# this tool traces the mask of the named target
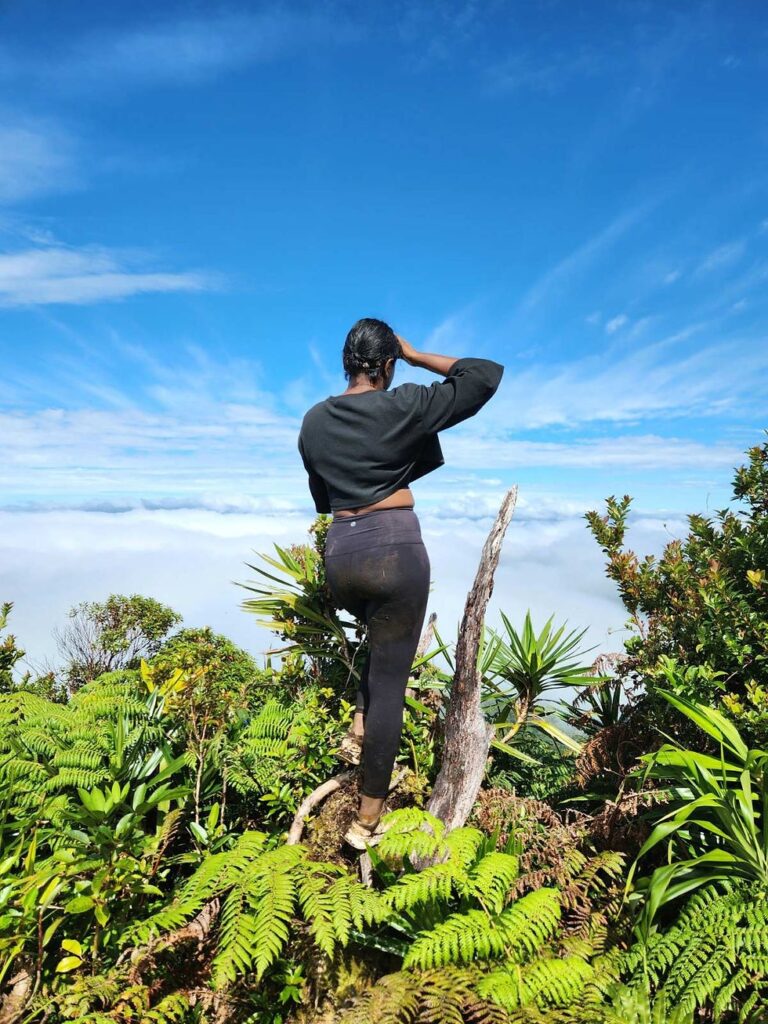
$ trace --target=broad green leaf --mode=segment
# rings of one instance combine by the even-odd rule
[[[77,956],[68,956],[61,959],[56,966],[55,971],[58,973],[63,973],[75,970],[80,967],[83,961],[81,957]]]

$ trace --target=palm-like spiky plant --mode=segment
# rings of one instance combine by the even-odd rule
[[[663,842],[667,848],[666,863],[636,884],[636,895],[645,898],[639,926],[640,934],[647,938],[659,908],[700,887],[719,881],[746,881],[760,891],[768,892],[768,751],[748,749],[735,726],[716,710],[660,690],[658,691],[669,703],[714,739],[720,748],[719,756],[701,753],[670,743],[641,759],[647,763],[642,777],[660,781],[671,801],[657,814],[655,827],[639,852],[638,861]],[[630,870],[628,886],[632,883],[638,862]]]
[[[501,611],[504,633],[485,627],[482,632],[477,663],[482,682],[481,709],[501,735],[492,741],[492,747],[518,759],[536,764],[534,760],[513,745],[527,727],[539,730],[575,755],[582,747],[573,737],[558,727],[553,720],[557,709],[547,704],[546,695],[555,691],[593,684],[597,681],[583,661],[584,652],[578,648],[587,630],[565,632],[565,624],[554,630],[552,616],[537,634],[533,627],[530,612],[526,613],[522,631],[518,631]],[[454,667],[449,654],[443,653],[452,671]],[[435,631],[443,652],[446,646]]]

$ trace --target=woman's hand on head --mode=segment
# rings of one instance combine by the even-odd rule
[[[410,365],[415,365],[415,360],[417,353],[413,346],[410,343],[400,336],[395,334],[400,346],[400,356]]]

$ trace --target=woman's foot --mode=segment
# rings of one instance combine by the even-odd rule
[[[342,738],[338,752],[339,758],[352,765],[359,765],[361,762],[364,733],[365,716],[363,711],[356,710],[353,718],[353,722],[349,732]]]
[[[387,830],[388,826],[381,824],[381,819],[386,812],[384,801],[363,797],[362,800],[380,804],[378,812],[371,815],[365,814],[362,808],[344,836],[345,841],[354,848],[364,852],[368,847],[376,845]]]
[[[342,739],[338,749],[338,757],[342,760],[352,765],[358,765],[361,763],[362,751],[362,739],[351,732],[345,735]]]

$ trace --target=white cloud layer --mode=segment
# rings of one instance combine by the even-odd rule
[[[0,254],[0,307],[27,306],[54,304],[86,304],[126,298],[131,295],[153,292],[201,291],[217,287],[215,275],[197,271],[178,273],[146,270],[146,258],[98,246],[90,246],[77,249],[54,244],[48,247],[40,247]]]
[[[55,658],[52,630],[63,623],[68,608],[83,600],[100,600],[112,592],[140,592],[168,603],[183,614],[187,626],[209,624],[255,653],[268,649],[275,641],[238,607],[246,592],[232,584],[255,578],[245,562],[258,563],[253,551],[273,553],[272,544],[305,543],[310,519],[305,515],[264,513],[224,515],[203,511],[134,511],[118,515],[77,511],[0,513],[0,599],[16,602],[9,623],[36,668]],[[514,517],[505,540],[487,622],[499,625],[499,607],[519,624],[530,607],[536,625],[552,614],[572,628],[590,626],[587,642],[607,651],[618,649],[626,616],[611,582],[605,578],[602,554],[579,516],[542,521]],[[438,613],[438,629],[453,640],[492,518],[476,521],[460,517],[438,519],[421,514],[422,532],[431,560],[433,591],[428,607]],[[668,539],[683,532],[683,523],[648,519],[633,521],[628,538],[640,553],[659,552]]]
[[[136,409],[84,410],[49,409],[38,412],[0,412],[0,429],[4,437],[0,476],[0,489],[6,505],[32,500],[65,502],[70,505],[106,500],[122,507],[139,499],[152,503],[184,501],[205,507],[249,509],[262,494],[288,508],[305,509],[308,499],[306,477],[296,452],[299,418],[282,414],[257,401],[252,405],[190,403],[194,418],[177,408],[150,413]],[[516,471],[540,467],[589,470],[638,469],[655,471],[659,476],[673,470],[721,470],[739,463],[741,449],[727,444],[709,445],[681,438],[629,434],[601,438],[554,441],[516,439],[505,435],[502,415],[500,425],[489,418],[481,427],[462,426],[442,436],[448,468],[465,472],[474,482],[488,470]],[[467,493],[467,486],[457,486],[439,499],[434,486],[429,487],[430,501],[437,504]],[[490,488],[490,501],[496,501],[499,488]]]

